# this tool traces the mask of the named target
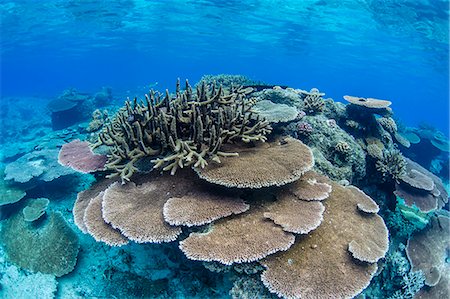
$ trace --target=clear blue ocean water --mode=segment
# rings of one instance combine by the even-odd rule
[[[448,1],[440,0],[343,0],[294,0],[290,1],[262,0],[236,1],[232,0],[150,1],[127,0],[107,1],[1,1],[1,38],[2,42],[1,83],[3,95],[54,95],[69,86],[86,91],[94,91],[103,86],[110,86],[117,90],[130,90],[156,82],[162,90],[173,86],[174,78],[188,78],[194,83],[204,74],[232,73],[245,75],[257,80],[299,88],[317,87],[335,100],[340,100],[346,94],[391,100],[397,116],[410,126],[424,121],[448,133],[449,63]]]

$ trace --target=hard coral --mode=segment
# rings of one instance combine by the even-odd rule
[[[388,233],[382,218],[375,214],[365,215],[355,208],[360,201],[359,197],[352,195],[351,191],[333,182],[323,181],[331,184],[333,188],[331,195],[324,203],[326,209],[323,222],[319,227],[307,236],[298,238],[295,244],[287,251],[277,253],[264,259],[261,263],[267,268],[262,275],[262,282],[268,287],[270,291],[284,298],[346,298],[355,296],[368,285],[377,268],[376,261],[386,254],[388,243]],[[360,255],[351,256],[347,250],[354,248],[357,243],[360,247]],[[354,259],[370,260],[370,263],[362,263]]]
[[[436,286],[442,281],[446,295],[438,298],[447,298],[450,292],[445,287],[446,283],[448,288],[448,277],[444,276],[450,272],[450,267],[447,261],[446,262],[448,252],[450,249],[450,241],[448,237],[450,232],[450,218],[445,215],[441,215],[433,219],[431,227],[427,230],[422,231],[413,235],[408,241],[407,248],[407,255],[412,266],[412,270],[422,270],[426,276],[425,284],[432,287]]]
[[[376,169],[382,176],[386,180],[396,180],[400,179],[400,177],[404,175],[406,170],[406,162],[403,156],[400,151],[396,150],[389,150],[383,152],[382,158],[376,162]]]
[[[222,163],[211,164],[203,168],[197,167],[195,169],[200,177],[210,182],[228,187],[247,188],[257,188],[273,186],[281,186],[299,179],[305,172],[310,170],[314,164],[313,156],[310,149],[299,140],[290,137],[273,142],[261,144],[254,147],[243,146],[237,147],[231,147],[230,150],[238,153],[240,158],[224,157]]]
[[[367,98],[351,96],[346,95],[345,97],[344,95],[344,99],[352,104],[365,107],[368,108],[385,108],[389,107],[392,103],[392,102],[386,100],[382,100],[371,98]]]
[[[7,220],[3,225],[0,235],[5,251],[12,262],[24,269],[35,272],[39,272],[61,276],[71,272],[75,266],[79,249],[78,237],[60,213],[49,213],[48,219],[36,226],[32,226],[26,221],[22,213],[18,213]]]
[[[208,231],[204,233],[191,233],[189,237],[180,242],[180,248],[188,258],[195,260],[208,261],[217,261],[229,265],[235,263],[252,262],[260,259],[268,255],[281,250],[286,250],[294,243],[295,239],[293,234],[286,232],[271,221],[267,221],[264,215],[266,208],[264,203],[252,205],[248,212],[238,215],[231,219],[223,219],[214,223]]]
[[[122,185],[116,183],[107,188],[102,201],[103,211],[103,219],[114,228],[119,230],[123,235],[129,239],[139,243],[151,242],[155,243],[170,242],[176,240],[181,231],[180,227],[172,227],[164,221],[163,212],[163,207],[167,199],[167,195],[161,191],[160,186],[155,182],[148,182],[138,186],[133,183]]]
[[[104,192],[101,192],[95,197],[91,199],[85,211],[83,220],[89,234],[94,237],[95,240],[103,242],[111,246],[120,246],[128,244],[128,239],[122,235],[119,231],[115,229],[104,221],[102,217],[102,204]]]
[[[44,215],[49,203],[49,199],[45,198],[38,198],[36,199],[32,199],[26,207],[22,210],[25,222],[26,221],[31,222],[37,220],[42,216]]]
[[[93,153],[89,146],[89,142],[84,142],[78,139],[77,139],[63,145],[59,153],[58,157],[58,161],[61,165],[69,167],[77,171],[84,173],[89,173],[101,170],[105,167],[105,164],[107,160],[106,156]]]
[[[314,88],[309,92],[303,92],[302,95],[304,96],[303,100],[303,104],[305,112],[308,114],[313,115],[319,113],[323,111],[325,107],[325,102],[322,96],[326,94],[320,93],[318,89]]]
[[[249,205],[245,203],[241,199],[227,195],[214,194],[203,192],[195,192],[194,194],[171,198],[165,203],[163,212],[165,221],[172,225],[198,226],[213,222],[215,220],[229,216],[233,214],[239,214],[249,210]]]
[[[219,158],[236,155],[221,151],[222,145],[232,142],[240,142],[247,143],[267,140],[265,135],[272,131],[269,123],[252,112],[253,100],[246,98],[252,89],[233,88],[229,91],[224,91],[223,87],[209,86],[203,83],[194,92],[187,81],[184,92],[180,90],[180,85],[178,81],[175,95],[172,97],[167,90],[164,97],[152,91],[146,97],[145,103],[136,99],[132,103],[127,101],[126,106],[119,111],[99,136],[99,141],[96,145],[109,145],[110,152],[106,169],[113,172],[112,176],[119,176],[124,180],[128,180],[136,170],[135,162],[144,157],[153,157],[154,167],[174,174],[180,168],[191,166],[203,168],[211,161],[221,162]]]
[[[276,104],[269,100],[261,100],[256,103],[253,110],[268,121],[272,123],[277,123],[288,122],[294,120],[298,118],[299,114],[298,110],[294,107],[283,104]]]

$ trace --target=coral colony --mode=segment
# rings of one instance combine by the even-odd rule
[[[446,209],[448,195],[441,179],[411,159],[405,158],[402,152],[426,139],[438,150],[444,150],[448,141],[436,132],[402,127],[394,120],[390,101],[344,95],[346,104],[323,98],[326,94],[314,88],[309,91],[265,85],[240,76],[206,76],[193,88],[187,81],[182,90],[179,79],[174,93],[152,91],[141,99],[128,100],[115,114],[96,109],[86,130],[90,134],[59,145],[59,166],[49,157],[57,155],[53,146],[28,152],[5,168],[5,179],[0,188],[8,191],[0,203],[5,206],[19,201],[26,195],[20,185],[35,181],[48,181],[77,172],[95,174],[95,181],[86,190],[79,192],[73,208],[74,221],[79,230],[110,246],[117,247],[132,243],[162,243],[177,242],[179,249],[188,259],[203,262],[206,268],[245,267],[246,275],[239,278],[230,292],[235,299],[243,292],[252,297],[262,297],[272,293],[284,298],[350,298],[361,294],[380,298],[389,293],[396,298],[443,298],[448,295],[447,287],[450,268],[445,258],[450,244],[444,236],[449,233],[449,217]],[[50,202],[46,197],[27,201],[23,211],[6,220],[1,233],[5,251],[12,262],[27,270],[61,276],[72,271],[76,265],[79,248],[78,237],[59,213],[47,210]],[[51,103],[55,128],[65,125],[60,115],[89,100],[72,90]],[[93,98],[103,102],[111,96],[111,90],[107,89]],[[378,286],[387,282],[397,287],[371,288],[369,284]]]

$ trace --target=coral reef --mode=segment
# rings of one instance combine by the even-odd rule
[[[443,292],[439,298],[445,298],[449,296],[449,289],[445,290],[445,285],[448,285],[448,276],[444,275],[449,272],[449,265],[447,261],[447,255],[450,248],[450,240],[447,239],[450,232],[450,221],[448,215],[440,215],[432,219],[431,229],[414,234],[409,240],[406,249],[407,255],[413,270],[417,269],[423,271],[425,278],[425,285],[432,287],[436,286],[439,284],[443,284],[442,290],[446,291],[445,296]]]
[[[300,94],[302,98],[303,102],[303,109],[308,115],[312,115],[320,113],[324,111],[325,106],[325,102],[323,98],[322,98],[325,94],[326,93],[321,93],[317,88],[313,88],[308,92],[304,91],[300,91]]]
[[[385,258],[385,261],[380,263],[381,271],[374,279],[369,287],[362,293],[365,298],[387,298],[391,299],[400,298],[416,298],[417,294],[424,285],[425,277],[421,271],[412,271],[408,260],[405,253],[405,245],[401,244],[395,249],[390,249]]]
[[[2,228],[0,235],[9,259],[21,268],[50,274],[20,272],[0,256],[0,296],[30,296],[30,291],[6,284],[36,280],[45,285],[42,290],[31,290],[46,297],[77,298],[187,297],[208,298],[230,296],[234,298],[350,298],[362,293],[358,298],[442,298],[448,296],[447,286],[450,273],[448,265],[448,195],[442,180],[427,169],[441,174],[446,171],[446,138],[431,128],[407,128],[393,116],[389,101],[351,97],[346,104],[323,98],[325,94],[316,89],[304,90],[262,84],[240,76],[205,76],[193,90],[187,82],[183,90],[178,81],[175,93],[150,91],[144,100],[127,101],[111,119],[104,111],[94,110],[91,121],[27,141],[2,147],[1,160],[7,166],[6,179],[0,183]],[[111,89],[105,89],[94,96],[68,92],[52,105],[82,107],[84,117],[88,106],[96,105],[113,112]],[[419,147],[427,149],[428,164],[421,166],[401,154],[416,159]],[[66,177],[53,184],[76,187],[62,195],[55,190],[46,190],[58,176]],[[74,172],[55,163],[58,149],[61,163],[88,175],[66,176]],[[77,262],[78,242],[84,255]],[[48,123],[47,128],[37,135],[52,132]],[[79,227],[75,234],[69,228]],[[72,208],[75,192],[79,192]]]
[[[111,246],[120,246],[128,244],[128,239],[124,237],[121,233],[103,220],[102,205],[103,200],[104,192],[100,192],[99,194],[90,200],[84,212],[83,222],[86,228],[86,230],[96,241],[103,242]]]
[[[53,275],[38,273],[30,273],[19,268],[7,262],[2,248],[0,246],[0,296],[3,298],[54,298],[57,290],[58,283]]]
[[[25,183],[31,181],[31,180],[49,182],[63,176],[74,174],[76,172],[69,168],[64,167],[59,164],[57,160],[59,149],[44,149],[42,150],[36,150],[22,156],[13,162],[6,165],[5,172],[5,180],[11,180],[20,183]]]
[[[198,87],[204,84],[209,85],[215,84],[218,86],[222,85],[226,89],[230,89],[233,87],[235,88],[241,86],[266,85],[262,82],[253,80],[245,76],[241,75],[219,74],[217,75],[205,75],[201,77],[199,81],[196,85]]]
[[[386,254],[388,246],[387,230],[381,217],[375,214],[364,215],[355,208],[361,198],[354,196],[350,190],[335,183],[326,181],[332,185],[332,191],[329,198],[323,202],[326,208],[323,223],[306,238],[298,238],[295,244],[286,252],[281,252],[266,258],[262,262],[267,269],[263,272],[262,280],[269,290],[285,298],[346,297],[355,296],[367,286],[377,269],[375,262]],[[358,250],[353,250],[353,257],[371,261],[368,263],[357,263],[349,254],[348,250],[353,249],[358,246]],[[361,240],[358,236],[364,236]]]
[[[383,151],[383,155],[381,159],[376,162],[376,168],[378,172],[382,175],[383,179],[388,180],[388,179],[393,180],[397,180],[401,178],[405,174],[406,170],[406,162],[403,156],[400,151],[396,150],[392,150],[388,151]]]
[[[392,102],[385,100],[376,99],[372,98],[367,98],[351,96],[346,95],[344,98],[345,100],[354,105],[360,106],[371,109],[385,109],[389,107],[392,103]]]
[[[182,225],[189,226],[198,226],[213,222],[215,220],[229,216],[233,214],[239,214],[248,210],[250,206],[242,200],[238,198],[225,195],[222,196],[213,194],[199,192],[191,195],[187,195],[180,197],[171,197],[164,205],[163,213],[165,221],[172,225],[178,226]],[[196,207],[200,205],[202,209]]]
[[[211,164],[203,168],[195,168],[200,178],[204,179],[209,182],[228,187],[247,188],[257,188],[273,186],[281,186],[299,179],[304,173],[312,168],[314,164],[313,156],[310,149],[300,141],[293,138],[289,137],[274,142],[266,143],[262,143],[254,147],[231,147],[230,150],[239,154],[239,158],[229,157],[223,158],[220,164]]]
[[[96,109],[92,114],[91,121],[90,121],[88,126],[86,129],[86,131],[91,133],[94,132],[98,131],[107,123],[108,119],[108,111],[106,110],[101,111],[100,109]]]
[[[59,152],[58,157],[58,161],[61,165],[69,167],[79,172],[84,173],[88,173],[97,171],[102,170],[105,166],[107,160],[106,156],[93,153],[89,146],[89,142],[84,142],[78,139],[77,139],[65,144],[64,144]]]
[[[69,127],[70,126],[87,118],[87,113],[88,109],[86,105],[91,96],[79,92],[74,88],[65,90],[58,98],[53,100],[48,103],[48,108],[51,113],[51,118],[52,126],[53,130],[57,130]]]
[[[302,101],[299,92],[291,88],[282,88],[279,86],[275,86],[272,88],[267,88],[261,91],[251,94],[260,100],[260,101],[265,100],[271,101],[272,103],[279,104],[283,104],[301,109],[302,107]]]
[[[7,182],[4,178],[4,169],[0,169],[0,207],[6,205],[15,203],[19,201],[26,196],[26,192]]]
[[[261,100],[254,105],[253,110],[266,120],[272,123],[283,123],[291,121],[297,119],[299,114],[298,110],[294,107],[284,104],[277,104],[272,102],[268,100]]]
[[[46,220],[36,224],[30,223],[24,219],[23,213],[18,213],[5,221],[0,232],[0,236],[3,243],[3,248],[11,261],[22,268],[34,272],[39,272],[47,274],[52,274],[56,276],[61,276],[71,272],[75,266],[79,249],[78,237],[59,213],[51,212]]]
[[[110,104],[113,99],[112,92],[112,88],[110,87],[103,87],[102,90],[96,93],[93,98],[93,102],[95,107],[102,107],[107,105]]]
[[[337,125],[329,125],[329,119],[323,115],[310,116],[306,115],[300,122],[291,124],[286,127],[286,133],[296,136],[304,141],[312,150],[315,160],[315,169],[324,174],[337,181],[345,179],[350,182],[357,182],[363,179],[366,173],[366,155],[363,149],[353,138]]]
[[[410,159],[406,159],[405,172],[402,176],[400,176],[398,181],[395,185],[396,190],[394,192],[395,195],[404,200],[405,204],[410,207],[413,206],[417,207],[420,211],[426,213],[440,209],[448,203],[448,194],[442,183],[441,179],[431,173],[421,166]]]
[[[36,199],[31,199],[26,207],[22,210],[23,214],[24,220],[30,222],[37,220],[43,216],[44,215],[49,204],[49,199],[45,198],[38,198]]]
[[[179,168],[190,166],[204,168],[210,161],[221,162],[220,157],[235,156],[235,153],[228,153],[221,150],[222,146],[231,142],[242,142],[247,143],[267,140],[265,136],[272,130],[268,122],[253,115],[251,109],[255,101],[245,97],[252,89],[233,88],[228,92],[221,87],[201,85],[194,92],[187,81],[185,90],[181,93],[179,80],[174,98],[167,91],[164,97],[153,92],[146,96],[146,102],[126,102],[126,106],[119,111],[99,136],[99,141],[95,146],[104,145],[108,146],[110,151],[105,168],[113,172],[109,177],[120,176],[123,181],[127,181],[136,171],[135,162],[144,157],[153,157],[154,168],[170,171],[173,175]]]

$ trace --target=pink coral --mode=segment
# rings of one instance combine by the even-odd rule
[[[300,135],[309,135],[313,132],[313,128],[310,123],[305,122],[302,121],[297,124],[297,130]]]
[[[59,153],[58,161],[61,165],[69,167],[77,171],[84,173],[89,173],[97,171],[103,169],[107,160],[106,156],[93,153],[88,144],[90,143],[77,139],[63,145]]]

